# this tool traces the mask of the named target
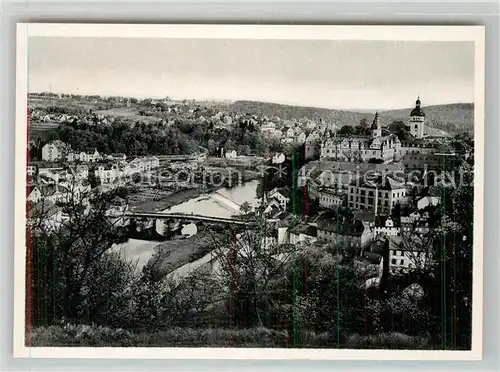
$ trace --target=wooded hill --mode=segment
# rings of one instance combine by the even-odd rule
[[[376,110],[372,113],[311,107],[298,106],[252,101],[237,101],[230,105],[230,110],[234,112],[241,112],[258,115],[265,115],[272,118],[277,116],[282,119],[299,119],[304,117],[317,119],[322,118],[327,122],[335,122],[338,126],[349,125],[358,125],[363,118],[367,119],[370,124]],[[464,130],[473,130],[474,126],[474,105],[471,103],[462,103],[458,104],[449,104],[429,106],[423,108],[426,115],[427,128],[438,129],[429,134],[438,134],[439,130],[453,133]],[[379,112],[381,122],[383,126],[387,126],[394,121],[407,121],[409,114],[413,108],[406,108],[397,110],[383,111]]]

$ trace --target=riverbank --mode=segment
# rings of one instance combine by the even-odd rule
[[[215,189],[204,190],[203,192],[196,188],[191,189],[187,189],[175,192],[166,196],[163,196],[160,200],[156,200],[138,204],[131,206],[131,211],[144,212],[159,212],[172,207],[176,205],[181,204],[190,200],[196,198],[205,193],[214,191]]]
[[[210,253],[215,247],[217,243],[223,241],[224,238],[221,233],[209,232],[201,232],[191,237],[184,239],[171,240],[160,243],[154,247],[155,254],[150,262],[151,267],[156,274],[160,276],[166,275],[187,264],[195,261]]]

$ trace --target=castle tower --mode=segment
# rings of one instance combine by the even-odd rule
[[[409,123],[410,129],[410,133],[416,138],[421,140],[424,136],[424,130],[425,114],[421,108],[421,102],[418,96],[415,107],[412,111],[411,110]]]
[[[371,127],[372,133],[372,137],[380,137],[382,136],[380,120],[379,119],[379,115],[377,111],[376,113]]]

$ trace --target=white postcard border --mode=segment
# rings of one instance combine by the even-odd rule
[[[481,26],[288,26],[266,25],[154,25],[112,24],[79,24],[21,23],[17,25],[15,174],[14,269],[14,358],[70,358],[189,359],[332,360],[482,360],[483,346],[483,255],[484,133],[485,53],[485,28]],[[408,351],[396,350],[301,349],[223,348],[87,348],[25,347],[25,308],[26,242],[25,229],[26,199],[25,195],[27,151],[27,99],[29,78],[28,65],[28,38],[33,36],[60,37],[117,37],[239,39],[366,40],[420,41],[475,41],[475,93],[474,97],[475,155],[474,227],[472,351],[412,350]]]

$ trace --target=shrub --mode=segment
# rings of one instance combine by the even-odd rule
[[[391,332],[389,333],[383,333],[376,335],[361,336],[357,334],[353,334],[346,337],[345,347],[353,349],[427,349],[429,348],[427,339],[420,337],[411,336],[395,332]]]

